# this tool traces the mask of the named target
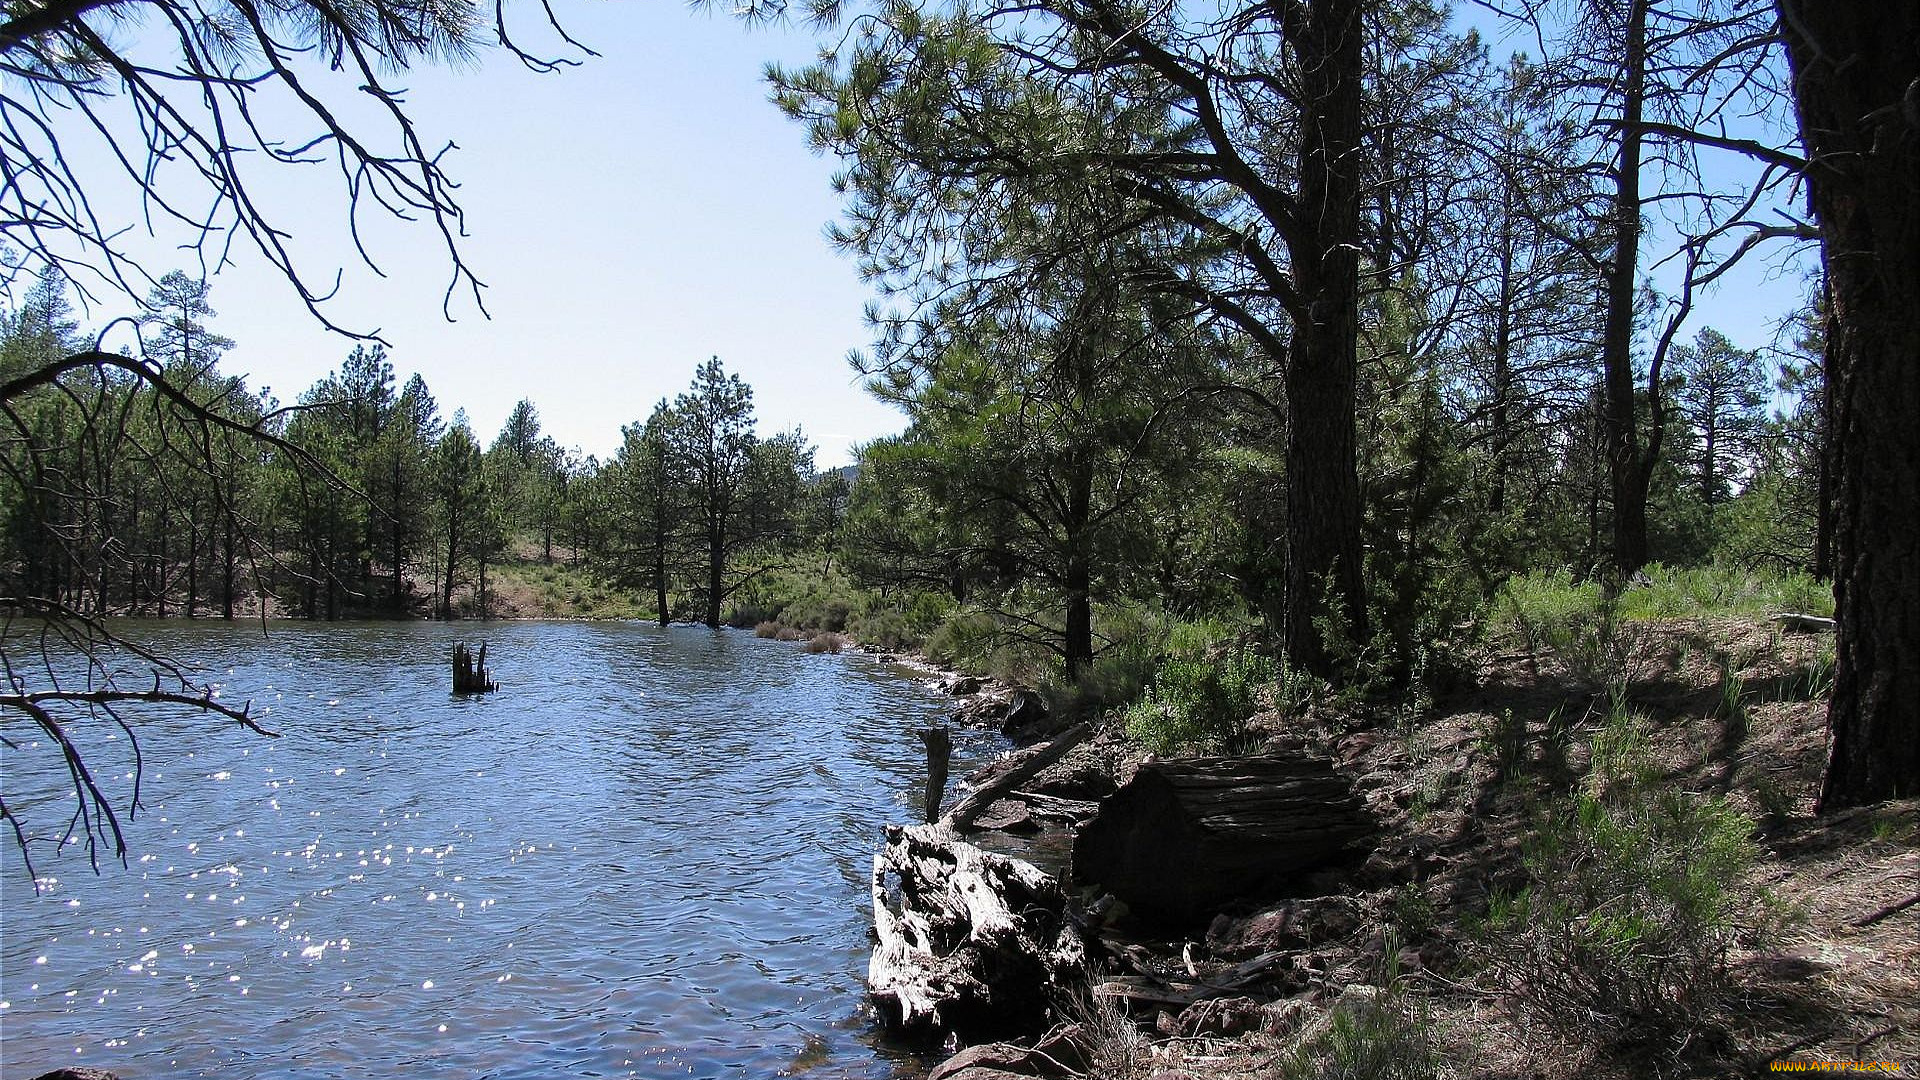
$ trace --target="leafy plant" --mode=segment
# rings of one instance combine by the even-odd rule
[[[1127,712],[1127,733],[1158,753],[1186,748],[1230,751],[1241,750],[1249,734],[1246,725],[1255,712],[1258,688],[1275,680],[1277,668],[1272,660],[1242,645],[1211,658],[1171,657],[1163,664],[1147,694]]]
[[[1489,961],[1512,979],[1518,1002],[1555,1025],[1595,1029],[1609,1039],[1678,1046],[1729,987],[1727,956],[1735,937],[1736,884],[1754,859],[1753,823],[1724,800],[1635,782],[1647,773],[1637,726],[1630,718],[1611,722],[1595,741],[1595,771],[1613,774],[1592,790],[1582,791],[1544,815],[1526,844],[1523,859],[1530,880],[1524,892],[1490,907],[1486,927],[1506,937],[1493,943]]]
[[[1381,973],[1376,976],[1380,985],[1372,987],[1353,986],[1336,1001],[1328,1021],[1279,1060],[1277,1074],[1283,1080],[1429,1080],[1440,1075],[1442,1059],[1432,1033],[1432,1023],[1420,999],[1407,991],[1398,971],[1399,935],[1387,934]]]

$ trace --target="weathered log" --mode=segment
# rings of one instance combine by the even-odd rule
[[[1835,619],[1801,613],[1778,613],[1770,616],[1770,620],[1780,625],[1783,632],[1796,633],[1832,632],[1836,627]]]
[[[944,818],[944,823],[961,832],[966,832],[983,811],[994,802],[1062,757],[1091,734],[1091,726],[1083,723],[1068,730],[1049,742],[1035,745],[1018,752],[996,766],[993,775],[953,807]]]
[[[1289,892],[1306,872],[1350,858],[1368,846],[1378,830],[1352,786],[1323,759],[1289,755],[1187,759],[1144,764],[1130,782],[1101,802],[1099,813],[1076,837],[1073,860],[1075,878],[1102,885],[1148,921],[1183,923],[1206,918],[1236,899],[1263,899]]]
[[[978,1041],[1043,1028],[1056,995],[1084,968],[1084,946],[1065,914],[1065,899],[1057,880],[1031,864],[973,847],[944,825],[888,826],[886,844],[875,860],[871,888],[877,943],[869,965],[869,993],[886,1023],[914,1034]]]

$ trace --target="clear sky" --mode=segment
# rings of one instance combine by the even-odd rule
[[[421,372],[447,415],[463,406],[483,443],[492,439],[517,399],[534,400],[546,431],[563,444],[604,456],[618,446],[620,425],[645,418],[656,400],[685,390],[696,365],[713,354],[753,386],[763,433],[803,424],[823,468],[846,462],[849,445],[903,428],[904,417],[862,392],[845,355],[870,340],[861,315],[870,292],[822,234],[841,204],[828,185],[834,164],[808,150],[803,129],[770,105],[761,71],[769,59],[796,64],[813,58],[816,37],[805,29],[749,28],[723,14],[692,13],[677,2],[556,4],[567,31],[602,54],[557,74],[535,75],[505,53],[489,52],[467,71],[423,66],[394,78],[428,143],[457,143],[448,160],[472,234],[462,247],[483,282],[490,321],[456,295],[451,324],[441,314],[449,269],[432,228],[362,215],[384,280],[364,268],[346,243],[339,175],[330,167],[260,170],[309,272],[323,284],[344,265],[344,287],[326,309],[336,322],[386,338],[398,376]],[[213,326],[238,343],[222,367],[289,402],[343,359],[354,343],[321,328],[243,240],[231,265],[212,278]],[[158,271],[192,256],[163,251],[150,258]],[[553,39],[530,31],[526,37],[545,49]]]
[[[905,418],[863,393],[845,355],[870,341],[861,313],[872,294],[822,234],[841,206],[828,181],[836,164],[811,153],[802,130],[766,101],[765,62],[804,63],[815,55],[817,35],[807,28],[748,28],[724,13],[690,12],[679,2],[576,2],[555,5],[569,32],[602,54],[557,74],[537,75],[498,51],[463,69],[423,66],[393,79],[428,144],[457,143],[447,161],[467,213],[466,257],[483,282],[491,321],[457,295],[451,324],[441,314],[449,268],[432,229],[365,214],[361,221],[385,279],[364,269],[347,243],[340,177],[330,166],[257,171],[309,274],[325,283],[335,266],[346,270],[340,293],[326,308],[337,322],[386,337],[397,373],[421,372],[447,414],[464,407],[483,443],[491,440],[517,399],[533,399],[547,432],[563,444],[605,457],[619,444],[619,428],[685,388],[696,364],[713,354],[753,386],[763,433],[800,424],[818,447],[821,467],[845,463],[852,444],[901,429]],[[214,326],[239,344],[223,366],[288,401],[340,362],[354,343],[319,327],[244,241],[213,282]],[[1749,348],[1769,343],[1774,322],[1799,296],[1798,272],[1757,260],[1708,299],[1699,317]],[[1532,46],[1526,37],[1501,35],[1480,12],[1498,55]],[[163,248],[148,257],[155,273],[192,259]],[[351,84],[335,84],[331,100],[353,110]],[[530,30],[527,40],[562,51],[549,37]],[[311,120],[287,125],[287,136],[307,134]]]

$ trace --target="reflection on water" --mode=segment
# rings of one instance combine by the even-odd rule
[[[128,1076],[385,1077],[417,1065],[447,1076],[740,1076],[887,1077],[896,1068],[858,1014],[867,948],[866,880],[880,824],[913,816],[924,765],[914,730],[943,715],[939,696],[864,657],[815,655],[738,633],[619,624],[521,623],[485,627],[500,694],[453,699],[446,662],[453,641],[480,636],[477,628],[417,624],[336,626],[148,626],[143,635],[207,668],[229,701],[252,699],[281,738],[243,737],[191,716],[162,716],[143,723],[143,809],[130,823],[131,864],[94,877],[79,854],[36,857],[45,888],[36,896],[15,851],[0,857],[5,940],[0,941],[0,1072],[15,1077],[74,1063],[123,1070]],[[31,789],[39,753],[8,750],[8,792]],[[957,731],[956,772],[996,748],[982,736]],[[122,777],[126,745],[93,742],[99,772]]]

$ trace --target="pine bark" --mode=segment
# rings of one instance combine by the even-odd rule
[[[1646,506],[1652,459],[1657,455],[1657,443],[1641,448],[1637,419],[1637,382],[1633,365],[1634,313],[1642,208],[1641,182],[1646,75],[1647,0],[1630,0],[1626,32],[1620,124],[1620,146],[1616,161],[1612,233],[1613,252],[1605,276],[1607,304],[1602,339],[1604,397],[1601,416],[1613,511],[1612,562],[1622,579],[1640,569],[1648,559]],[[1657,395],[1660,387],[1653,385],[1650,393]]]
[[[1778,0],[1803,139],[1812,160],[1806,178],[1820,228],[1832,302],[1826,364],[1832,419],[1837,664],[1829,714],[1829,762],[1820,797],[1821,810],[1920,794],[1920,177],[1920,3],[1908,0],[1881,5],[1844,4],[1823,0]]]
[[[1290,250],[1300,308],[1287,375],[1287,569],[1284,641],[1289,662],[1303,670],[1338,680],[1341,667],[1323,634],[1320,616],[1335,615],[1351,641],[1365,642],[1368,634],[1361,560],[1362,507],[1355,436],[1358,332],[1363,50],[1364,30],[1359,0],[1320,0],[1309,5],[1304,25],[1288,28],[1298,42],[1306,104],[1300,160],[1300,230]]]

